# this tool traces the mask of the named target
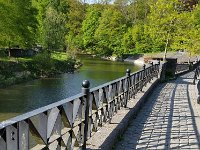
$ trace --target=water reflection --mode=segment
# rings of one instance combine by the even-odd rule
[[[81,85],[82,81],[86,79],[91,82],[91,88],[107,82],[118,78],[125,75],[125,70],[129,67],[132,71],[136,71],[140,68],[131,64],[120,62],[112,62],[95,58],[92,58],[87,56],[83,56],[80,58],[84,65],[76,72],[72,74],[64,74],[54,78],[41,79],[32,81],[22,84],[17,85],[4,89],[0,89],[0,121],[4,120],[22,113],[41,107],[68,97],[72,96],[81,92]]]

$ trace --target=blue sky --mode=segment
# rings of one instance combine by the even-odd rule
[[[86,3],[91,3],[89,4],[94,3],[99,0],[85,0]]]
[[[85,0],[86,3],[90,3],[91,4],[99,1],[101,0]],[[84,0],[82,0],[82,1],[83,1]]]
[[[94,0],[85,0],[86,3],[94,3],[96,1]]]

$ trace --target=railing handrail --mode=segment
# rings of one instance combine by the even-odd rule
[[[178,74],[187,72],[191,70],[195,69],[200,62],[198,61],[193,61],[195,62],[191,62],[186,64],[178,64],[177,62],[176,67],[175,74]]]
[[[122,77],[109,82],[107,82],[103,84],[96,87],[90,89],[91,93],[92,92],[99,89],[107,86],[115,83],[119,81],[127,78],[128,77],[124,76]],[[134,72],[130,74],[131,76],[134,75],[143,71],[143,69],[140,70],[135,72]],[[151,67],[150,65],[148,68],[145,69],[147,69]],[[157,65],[159,64],[154,64]]]
[[[74,101],[72,100],[77,99],[83,96],[82,92],[81,94],[80,92],[79,94],[69,97],[65,99],[63,99],[57,102],[52,103],[48,105],[41,107],[25,113],[12,118],[4,121],[0,122],[0,129],[5,128],[7,126],[11,125],[20,121],[25,120],[29,118],[44,112],[49,110],[53,108],[61,105],[67,102]]]

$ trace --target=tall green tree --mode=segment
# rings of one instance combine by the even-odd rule
[[[86,52],[95,53],[96,49],[95,50],[96,45],[96,41],[94,36],[95,34],[95,32],[99,25],[99,19],[101,15],[101,8],[98,7],[98,5],[93,5],[95,6],[90,6],[87,11],[85,21],[84,19],[82,28],[83,34],[83,40],[84,48],[88,51]]]
[[[125,35],[124,33],[123,41],[122,41],[124,52],[128,54],[128,53],[133,54],[141,53],[145,53],[153,51],[156,51],[156,49],[152,48],[152,43],[151,39],[147,33],[146,35],[146,29],[147,31],[146,25],[143,23],[141,22],[134,25],[135,26],[130,27],[126,33]]]
[[[179,27],[175,38],[176,42],[173,46],[174,46],[175,49],[181,49],[186,50],[190,53],[192,54],[196,54],[200,52],[200,47],[199,49],[200,43],[200,29],[199,31],[200,23],[200,19],[199,21],[200,15],[200,7],[198,6],[196,7],[194,7],[192,11],[185,11],[180,14],[179,19]]]
[[[45,36],[44,40],[45,44],[45,48],[46,46],[48,50],[56,50],[63,49],[65,47],[65,43],[66,27],[65,28],[66,22],[66,17],[63,13],[56,10],[52,7],[48,7],[46,11],[46,16],[44,20],[44,25],[45,31],[44,29]]]
[[[17,0],[13,1],[9,0],[5,1],[4,0],[0,0],[0,19],[1,17],[0,26],[0,46],[2,47],[9,46],[18,45],[21,47],[28,47],[32,45],[35,41],[35,35],[37,27],[37,18],[36,20],[37,11],[32,5],[32,1],[30,0],[25,1]]]
[[[97,53],[101,55],[106,55],[108,56],[114,54],[118,56],[120,56],[123,54],[121,41],[123,36],[126,31],[126,22],[125,18],[121,12],[117,9],[114,7],[109,7],[102,12],[102,15],[99,20],[99,25],[95,33],[95,37],[97,41],[98,48],[97,49]]]
[[[38,33],[37,31],[38,39],[38,43],[40,43],[43,47],[48,49],[49,50],[59,50],[64,48],[66,44],[65,41],[65,37],[67,33],[66,25],[67,21],[68,5],[67,0],[33,0],[34,2],[35,7],[37,8],[39,13],[38,14],[37,19],[39,23],[38,26]]]
[[[67,14],[67,22],[66,26],[67,30],[66,40],[68,52],[70,52],[72,56],[73,55],[78,51],[80,51],[84,48],[83,45],[83,38],[82,27],[82,23],[85,17],[85,8],[86,6],[84,4],[77,0],[68,0],[69,10]]]
[[[148,27],[147,34],[149,34],[153,42],[154,40],[154,44],[159,44],[158,46],[161,48],[165,45],[164,48],[165,53],[164,60],[166,57],[166,52],[171,49],[171,44],[175,41],[173,40],[177,32],[178,25],[179,21],[179,11],[178,11],[176,6],[179,6],[180,3],[175,0],[157,0],[156,3],[152,4],[150,7],[150,13],[148,16]],[[161,50],[159,51],[163,51],[163,49],[159,49]]]
[[[33,4],[33,6],[37,9],[38,13],[36,17],[38,22],[36,35],[37,43],[42,45],[44,48],[45,42],[45,33],[44,20],[46,16],[45,14],[49,3],[49,0],[32,0]]]

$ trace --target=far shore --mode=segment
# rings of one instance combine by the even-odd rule
[[[150,60],[150,62],[154,62],[155,63],[159,61],[151,59],[154,58],[161,59],[162,61],[164,54],[164,52],[160,52],[162,53],[154,53],[142,54],[138,54],[131,56],[127,57],[124,61],[134,63],[136,65],[143,65],[147,63],[149,63],[144,61]],[[189,62],[198,61],[200,58],[200,56],[193,56],[195,55],[191,56],[190,55],[190,54],[186,52],[179,51],[175,52],[168,52],[166,58],[172,58],[177,59],[177,63],[185,63]]]

